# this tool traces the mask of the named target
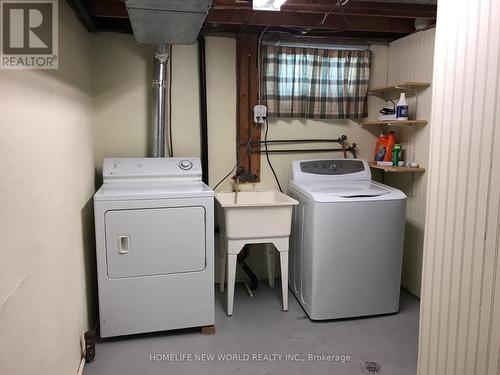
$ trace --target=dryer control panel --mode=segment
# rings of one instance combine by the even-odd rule
[[[185,180],[201,181],[201,176],[202,172],[200,159],[196,157],[174,157],[170,158],[105,158],[103,166],[103,175],[104,183],[115,183],[139,181],[144,182],[150,181],[155,182],[171,181],[180,179]]]
[[[317,159],[313,160],[301,160],[292,162],[292,172],[291,181],[330,181],[355,180],[371,180],[371,172],[367,162],[359,159]]]

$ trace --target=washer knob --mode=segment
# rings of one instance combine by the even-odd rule
[[[179,163],[179,167],[183,170],[189,170],[193,167],[193,163],[189,160],[181,160]]]

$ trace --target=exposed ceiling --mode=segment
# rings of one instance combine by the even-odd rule
[[[315,36],[326,36],[388,41],[400,38],[415,31],[415,19],[425,19],[431,24],[435,23],[436,13],[436,0],[351,0],[343,6],[337,5],[337,0],[287,0],[279,12],[253,11],[251,0],[214,0],[202,30],[203,34],[231,34],[245,32],[258,32],[266,28],[270,31],[278,31],[293,34]],[[82,22],[90,31],[112,31],[133,33],[124,0],[66,0],[74,8]]]
[[[395,1],[387,0],[349,0],[352,1],[366,1],[373,2],[388,3],[395,2],[405,4],[403,3],[410,4],[431,4],[435,5],[437,4],[437,0],[399,0]]]

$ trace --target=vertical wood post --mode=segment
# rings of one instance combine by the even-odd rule
[[[253,108],[257,103],[257,73],[258,65],[257,58],[258,38],[256,34],[242,34],[237,39],[237,116],[237,152],[238,168],[237,173],[239,174],[241,182],[260,182],[260,153],[252,153],[252,147],[258,147],[259,151],[261,146],[254,146],[251,142],[258,144],[261,138],[261,127],[254,124],[253,119]]]

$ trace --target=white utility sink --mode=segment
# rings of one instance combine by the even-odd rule
[[[297,201],[278,191],[271,190],[265,191],[222,192],[214,194],[223,212],[223,221],[225,237],[230,240],[241,239],[264,238],[285,237],[290,235],[292,212],[292,207],[298,204]]]
[[[278,191],[270,190],[266,191],[223,192],[215,194],[218,220],[220,225],[221,249],[220,290],[223,291],[226,265],[228,274],[227,307],[227,313],[230,317],[233,313],[234,290],[237,256],[245,245],[259,243],[271,243],[279,251],[280,259],[282,286],[283,310],[288,311],[288,261],[289,239],[291,228],[292,212],[293,206],[299,204],[297,201]],[[267,252],[269,282],[274,286],[274,266],[270,264],[274,260],[273,249]]]

